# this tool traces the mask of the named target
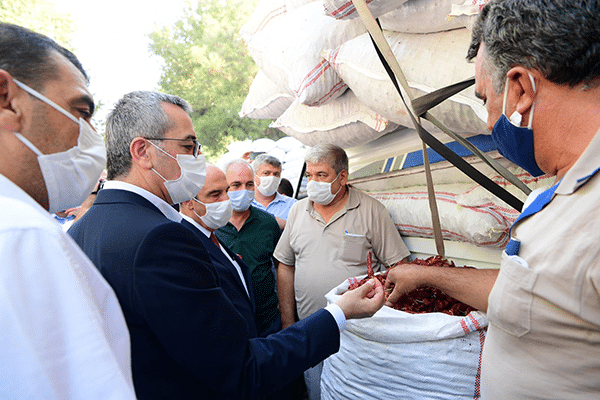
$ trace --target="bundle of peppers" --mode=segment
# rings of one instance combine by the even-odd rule
[[[439,312],[455,316],[465,316],[472,311],[476,311],[476,309],[461,302],[447,295],[440,290],[433,287],[424,286],[419,287],[408,293],[400,297],[393,305],[394,309],[410,313],[426,313]],[[351,277],[349,291],[359,287],[372,278],[378,279],[384,286],[389,269],[385,272],[381,274],[375,275],[372,266],[372,255],[369,251],[367,261],[368,275],[360,281]],[[439,255],[430,257],[426,259],[415,259],[412,264],[422,265],[424,267],[443,267],[450,268],[455,267],[454,262],[448,260]],[[388,296],[390,292],[386,292],[386,297]]]

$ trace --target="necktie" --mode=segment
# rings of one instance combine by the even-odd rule
[[[210,237],[210,238],[215,244],[219,249],[220,247],[220,245],[218,240],[215,234],[213,233],[215,232],[211,232]]]

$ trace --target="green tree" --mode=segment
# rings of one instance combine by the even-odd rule
[[[0,0],[0,21],[6,22],[22,26],[51,37],[61,45],[72,50],[71,43],[74,30],[74,21],[70,14],[58,12],[55,8],[54,4],[47,0]]]
[[[172,26],[158,29],[150,35],[152,52],[164,59],[164,65],[159,85],[162,91],[180,96],[190,102],[194,109],[192,118],[197,135],[203,146],[203,153],[209,158],[215,159],[226,151],[225,147],[233,141],[252,139],[269,136],[275,139],[284,135],[280,131],[267,128],[270,121],[239,118],[238,113],[247,94],[251,83],[258,69],[247,51],[245,44],[238,33],[241,26],[248,19],[257,1],[231,0],[199,0],[196,5],[189,5],[181,19]]]

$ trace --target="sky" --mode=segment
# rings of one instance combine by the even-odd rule
[[[186,0],[49,0],[56,4],[57,11],[70,13],[75,22],[76,31],[73,35],[72,45],[75,53],[90,76],[90,89],[97,103],[101,101],[103,105],[95,117],[95,121],[102,121],[117,100],[126,93],[136,90],[157,90],[160,76],[161,58],[151,55],[149,48],[150,40],[147,35],[157,26],[171,25],[182,16]]]

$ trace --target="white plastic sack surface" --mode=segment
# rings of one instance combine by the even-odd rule
[[[342,334],[339,352],[325,360],[321,380],[322,400],[357,399],[412,399],[416,400],[435,399],[478,399],[479,389],[480,359],[488,321],[483,313],[474,312],[463,318],[439,313],[425,314],[410,314],[384,307],[371,318],[347,321],[347,326]],[[325,295],[329,303],[334,302],[348,287],[347,280]]]
[[[277,140],[276,143],[277,147],[284,149],[287,153],[291,151],[292,150],[302,148],[303,146],[301,142],[294,138],[289,136],[287,136]]]
[[[314,106],[324,104],[343,93],[346,86],[327,61],[322,58],[321,51],[328,48],[336,48],[347,41],[367,31],[360,20],[341,21],[325,16],[320,3],[316,2],[307,4],[288,13],[282,18],[246,39],[249,52],[260,69],[282,90],[307,105]]]
[[[347,148],[373,140],[397,128],[396,124],[392,123],[360,102],[352,92],[348,90],[343,95],[324,105],[317,107],[308,107],[296,101],[270,126],[279,129],[288,135],[293,136],[307,146],[312,146],[324,143],[334,143],[343,148]]]
[[[450,31],[421,35],[390,32],[384,32],[387,39],[416,97],[474,76],[475,72],[475,65],[466,61],[465,57],[470,41],[471,32],[467,29],[459,29]],[[365,34],[348,41],[334,51],[323,51],[324,55],[359,100],[375,112],[399,125],[412,127],[413,124],[398,94],[375,52],[369,36]],[[478,134],[487,132],[487,112],[481,100],[475,98],[473,87],[470,87],[433,108],[430,112],[450,129],[458,133]]]
[[[248,94],[243,102],[239,116],[255,119],[277,119],[292,103],[295,97],[284,92],[261,71],[259,70],[250,87]]]
[[[481,185],[470,183],[459,183],[455,184],[439,184],[434,186],[443,236],[447,240],[473,243],[480,246],[503,248],[508,242],[508,230],[520,213],[486,190]],[[392,220],[402,236],[419,237],[433,237],[433,230],[426,186],[414,186],[386,191],[374,191],[366,193],[381,202],[389,212]],[[547,187],[552,184],[553,178],[546,176],[535,178],[518,167],[508,169],[531,189]],[[527,196],[501,176],[497,175],[489,178],[523,201]]]
[[[464,20],[449,16],[453,4],[458,0],[410,0],[399,7],[381,16],[379,19],[382,29],[390,31],[409,33],[429,33],[445,31],[465,27]]]
[[[353,3],[351,0],[323,0],[323,6],[326,14],[337,19],[358,19],[359,16]],[[375,19],[407,2],[409,0],[365,0],[367,7],[373,16]]]
[[[257,152],[264,152],[266,153],[270,151],[276,147],[276,145],[275,141],[269,138],[261,138],[253,141],[251,146],[251,150]]]
[[[247,22],[240,28],[240,36],[245,40],[255,33],[264,29],[271,24],[284,17],[291,11],[315,0],[261,0]]]

